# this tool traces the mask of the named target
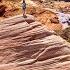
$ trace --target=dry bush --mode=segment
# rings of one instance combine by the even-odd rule
[[[5,12],[3,13],[5,18],[6,17],[17,15],[20,13],[20,8],[19,3],[17,3],[11,0],[12,1],[7,0],[9,1],[4,1],[3,0],[2,5],[6,6]],[[17,13],[16,14],[16,12],[17,12]]]
[[[6,6],[4,5],[0,5],[0,16],[3,16],[5,12]]]

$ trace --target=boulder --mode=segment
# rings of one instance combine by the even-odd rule
[[[50,19],[51,23],[59,23],[58,17],[54,16],[56,17],[51,17]]]

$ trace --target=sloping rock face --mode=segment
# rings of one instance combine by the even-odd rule
[[[20,16],[18,16],[11,18],[5,20],[0,22],[0,70],[66,70],[70,69],[70,44],[63,39],[59,36],[57,35],[52,31],[47,30],[45,26],[44,26],[40,23],[36,21],[34,17],[30,15],[27,15],[27,18],[23,18],[20,14]]]

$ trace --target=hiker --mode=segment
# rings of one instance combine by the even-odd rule
[[[26,5],[25,0],[23,0],[22,5],[23,13],[23,17],[26,17],[26,11],[25,13],[26,9]]]

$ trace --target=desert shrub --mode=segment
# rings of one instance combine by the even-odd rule
[[[56,31],[58,35],[59,35],[63,38],[69,42],[70,42],[70,27],[69,27],[65,29],[60,31]]]
[[[0,16],[3,16],[5,12],[6,6],[4,5],[0,5]]]

